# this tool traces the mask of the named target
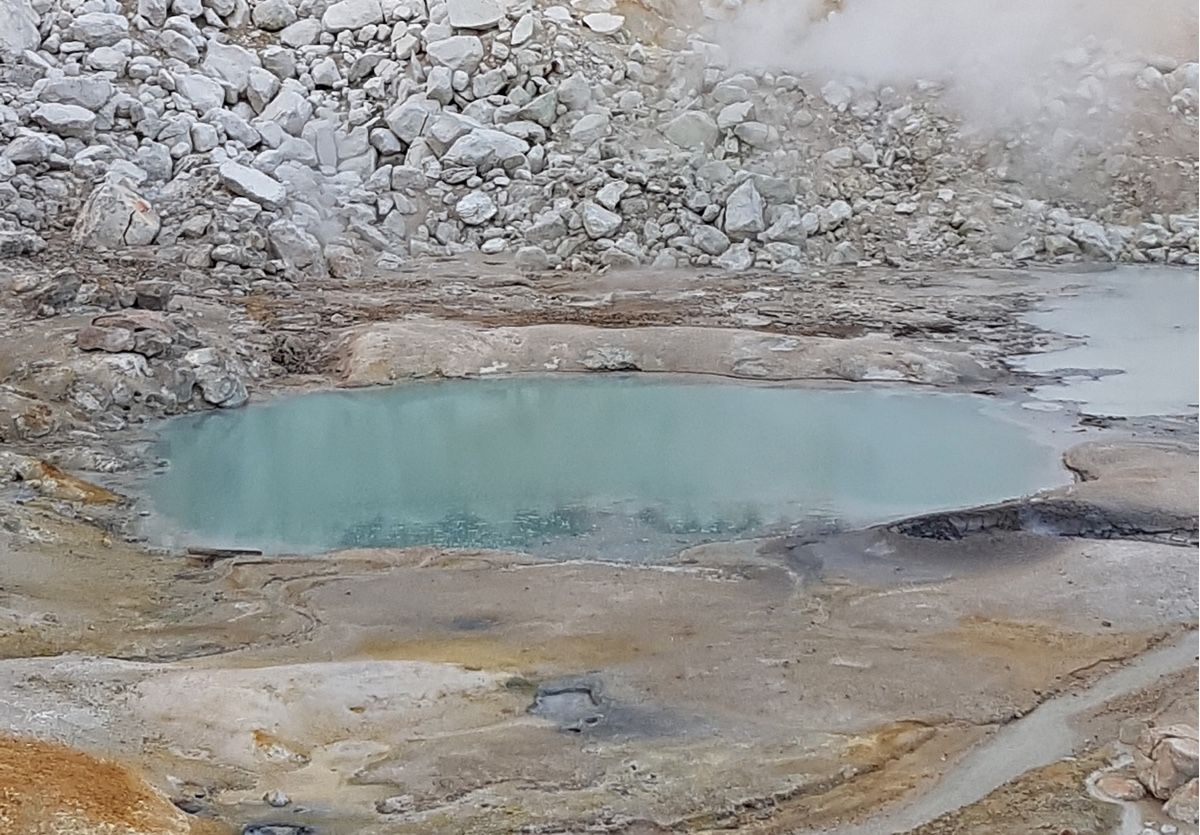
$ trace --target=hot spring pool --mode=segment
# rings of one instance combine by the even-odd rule
[[[669,553],[693,541],[750,536],[807,525],[863,525],[933,510],[962,507],[1013,497],[1068,481],[1052,448],[1011,417],[1013,411],[979,396],[880,389],[817,389],[608,375],[576,377],[524,377],[405,384],[390,388],[292,396],[234,412],[215,412],[168,421],[157,451],[170,465],[149,483],[156,538],[167,543],[251,547],[272,551],[313,552],[339,547],[430,545],[519,549],[540,553],[636,560]]]

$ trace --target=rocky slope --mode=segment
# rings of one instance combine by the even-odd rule
[[[328,273],[344,278],[421,256],[510,253],[522,269],[692,265],[799,271],[824,264],[997,263],[1091,259],[1197,264],[1195,136],[1198,68],[1193,55],[1162,56],[1095,41],[1063,47],[1019,121],[982,133],[958,118],[949,78],[878,84],[851,77],[745,68],[719,44],[735,10],[649,8],[607,0],[573,0],[568,6],[494,0],[161,0],[0,0],[5,26],[0,48],[0,254],[29,254],[66,239],[83,248],[155,246],[162,257],[197,268],[215,267],[238,281]],[[1089,129],[1120,115],[1118,132]]]

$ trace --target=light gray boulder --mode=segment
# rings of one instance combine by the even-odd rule
[[[673,118],[665,127],[664,134],[671,142],[683,148],[710,150],[714,147],[719,135],[718,125],[708,113],[701,111],[687,111]]]
[[[748,179],[735,189],[726,200],[724,230],[731,238],[740,239],[752,236],[766,229],[764,219],[764,202],[752,179]]]
[[[0,58],[15,59],[26,51],[36,50],[41,43],[41,38],[38,27],[39,17],[30,0],[0,0]]]
[[[89,48],[113,45],[129,36],[129,21],[122,15],[102,12],[88,12],[74,18],[66,29],[68,39],[82,42]]]
[[[498,210],[493,200],[485,192],[472,192],[459,200],[455,205],[455,213],[463,223],[469,226],[475,226],[482,225],[496,216]]]
[[[85,138],[90,137],[95,133],[96,117],[91,110],[71,104],[45,103],[38,106],[32,114],[33,121],[43,128],[59,136]]]
[[[34,87],[34,91],[40,101],[73,105],[94,111],[103,107],[116,92],[116,88],[110,80],[101,76],[91,75],[82,75],[73,77],[63,77],[39,81]]]
[[[71,235],[76,244],[86,247],[102,246],[112,248],[134,245],[147,245],[153,242],[160,229],[160,219],[153,206],[125,183],[117,182],[103,182],[93,190],[84,204],[74,224]]]
[[[385,21],[379,0],[340,0],[327,8],[321,20],[324,30],[335,34],[342,31],[359,29],[370,24],[377,24]]]
[[[214,40],[209,40],[202,68],[210,77],[223,81],[240,94],[246,90],[250,70],[261,67],[261,61],[256,53],[234,44],[220,43]]]
[[[477,36],[459,35],[442,39],[429,43],[426,48],[427,55],[434,64],[447,67],[452,71],[460,70],[469,74],[473,73],[478,67],[484,55],[483,43]]]
[[[260,29],[273,32],[282,30],[296,23],[297,19],[296,10],[290,0],[261,0],[254,7],[251,13],[251,22]],[[316,20],[312,20],[313,23],[318,25]]]
[[[448,0],[446,4],[447,10],[447,19],[452,27],[465,29],[482,30],[496,27],[503,18],[505,10],[502,0]]]
[[[611,237],[620,227],[622,223],[622,217],[618,214],[614,213],[591,201],[584,201],[579,208],[585,232],[590,238],[594,239]]]
[[[228,161],[220,166],[218,172],[221,182],[231,193],[249,199],[268,209],[277,209],[285,203],[287,196],[287,189],[281,182],[266,174],[234,161]]]

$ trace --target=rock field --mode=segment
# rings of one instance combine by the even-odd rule
[[[793,272],[827,264],[1002,264],[1088,260],[1197,264],[1196,123],[1198,64],[1098,41],[1062,48],[1035,106],[1002,130],[979,131],[958,118],[944,78],[890,85],[806,72],[791,74],[737,66],[721,45],[722,26],[738,12],[725,8],[671,9],[589,0],[560,5],[492,0],[146,0],[0,0],[6,26],[0,41],[0,256],[32,254],[58,242],[112,250],[153,245],[164,260],[218,270],[233,284],[330,274],[341,279],[425,256],[510,255],[521,270],[696,266]],[[1118,134],[1091,128],[1118,111],[1136,114]]]

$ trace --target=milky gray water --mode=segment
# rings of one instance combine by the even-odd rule
[[[1021,318],[1042,329],[1078,337],[1081,343],[1063,350],[1020,357],[1013,366],[1037,373],[1063,372],[1063,381],[1039,387],[1033,395],[1041,400],[1077,402],[1088,413],[1115,416],[1172,415],[1194,414],[1197,410],[1199,369],[1197,336],[1198,285],[1196,268],[1122,267],[1108,271],[1087,273],[1069,278],[1064,288],[1048,297],[1040,307]]]
[[[322,393],[286,398],[240,410],[177,419],[166,424],[158,452],[171,463],[149,486],[161,539],[178,544],[256,547],[271,551],[310,552],[343,547],[428,544],[526,549],[538,552],[634,559],[673,552],[683,543],[756,534],[797,525],[865,524],[930,510],[965,506],[1017,496],[1068,480],[1052,451],[985,399],[975,396],[891,391],[801,389],[604,375],[587,377],[532,377],[406,384],[385,389]]]

